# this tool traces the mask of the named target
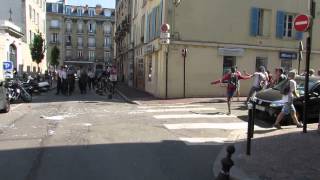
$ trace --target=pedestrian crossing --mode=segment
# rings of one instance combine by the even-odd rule
[[[151,115],[153,120],[159,120],[162,127],[166,129],[171,133],[176,136],[176,140],[183,141],[187,145],[220,145],[229,142],[234,141],[229,137],[232,131],[241,131],[242,133],[246,133],[248,123],[240,119],[235,115],[228,115],[219,111],[219,109],[213,105],[193,104],[175,104],[173,105],[162,105],[138,106],[138,110],[128,113],[135,114],[144,114]],[[265,129],[260,127],[256,126],[255,129]],[[206,132],[210,131],[210,133]]]

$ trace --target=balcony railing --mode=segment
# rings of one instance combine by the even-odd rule
[[[67,33],[72,33],[72,29],[68,29],[67,27],[66,32]]]
[[[77,34],[83,34],[84,33],[83,29],[77,29]]]
[[[88,43],[88,47],[91,48],[95,48],[96,46],[95,42],[94,44]]]
[[[72,43],[70,42],[66,42],[65,45],[68,46],[72,46]]]
[[[60,29],[60,25],[50,25],[50,29]]]
[[[58,44],[56,45],[60,44],[60,41],[59,40],[55,41],[51,40],[48,42],[51,44]]]
[[[89,30],[88,28],[88,34],[95,34],[96,32],[96,30]]]

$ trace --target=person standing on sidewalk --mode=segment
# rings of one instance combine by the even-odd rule
[[[302,126],[300,122],[299,122],[296,114],[296,110],[293,104],[293,101],[294,97],[299,97],[297,93],[297,84],[295,80],[294,80],[296,76],[296,72],[294,71],[290,71],[288,74],[288,79],[286,83],[283,86],[280,91],[283,95],[283,98],[282,98],[285,103],[280,113],[277,117],[275,124],[273,126],[278,129],[280,129],[281,128],[280,123],[285,115],[289,115],[290,114],[294,123],[295,124],[296,124],[298,128],[301,128]]]
[[[110,80],[112,84],[111,93],[114,94],[116,83],[117,85],[117,71],[116,66],[112,66],[110,73]]]
[[[238,85],[238,81],[242,79],[249,79],[252,77],[248,76],[243,76],[236,73],[236,70],[233,66],[231,69],[231,72],[226,74],[222,79],[211,82],[212,86],[214,84],[222,83],[227,81],[227,97],[228,113],[226,114],[230,115],[231,113],[231,100],[236,90]]]
[[[56,75],[57,79],[57,90],[56,95],[59,95],[60,93],[61,90],[62,92],[62,65],[59,70],[58,68]]]
[[[95,75],[93,71],[90,69],[88,73],[89,82],[88,80],[89,91],[90,90],[92,89],[90,88],[94,89],[94,79]]]

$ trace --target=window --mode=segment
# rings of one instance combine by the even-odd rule
[[[109,61],[111,57],[111,53],[109,52],[104,52],[104,59],[105,61]]]
[[[283,67],[285,72],[290,72],[288,71],[292,70],[292,60],[281,59],[281,67]]]
[[[82,9],[83,8],[79,7],[77,9],[77,16],[82,16]]]
[[[32,8],[30,4],[29,6],[29,15],[31,21],[32,19]]]
[[[71,26],[72,26],[71,22],[67,22],[66,27],[67,32],[71,32]]]
[[[276,37],[280,39],[284,39],[282,38],[289,39],[302,40],[303,38],[303,32],[296,32],[293,27],[293,23],[295,15],[296,14],[291,13],[287,13],[282,11],[278,11],[277,14],[276,34]]]
[[[293,36],[293,25],[294,15],[290,14],[285,14],[284,18],[284,22],[283,27],[284,25],[283,37],[290,38],[294,37]]]
[[[105,47],[111,47],[111,37],[105,37],[104,39],[104,43]]]
[[[54,28],[58,28],[60,24],[59,20],[51,20],[50,22],[50,26]]]
[[[152,58],[151,55],[148,59],[148,81],[152,81]]]
[[[58,4],[54,3],[52,5],[52,12],[58,13]]]
[[[78,47],[82,47],[83,45],[83,38],[82,37],[78,37],[77,40]]]
[[[258,8],[252,8],[251,11],[251,28],[250,32],[251,36],[269,36],[270,34],[271,13],[271,10],[262,9]]]
[[[71,15],[71,7],[70,6],[66,6],[66,13],[67,15]]]
[[[89,37],[88,40],[88,46],[91,47],[95,47],[95,38],[93,37]]]
[[[33,9],[33,21],[35,24],[36,20],[36,16],[35,9]]]
[[[91,8],[89,10],[89,16],[95,16],[95,10]]]
[[[83,57],[83,51],[82,50],[78,50],[78,56],[79,58]]]
[[[37,13],[37,19],[36,24],[39,25],[39,13]]]
[[[258,67],[264,66],[267,70],[268,62],[268,58],[266,57],[256,57],[256,71],[260,68]]]
[[[91,33],[95,33],[95,23],[91,22],[89,22],[88,25],[88,32]]]
[[[230,72],[231,67],[234,67],[236,64],[236,57],[234,56],[224,56],[223,59],[223,75],[227,74],[226,73]]]
[[[111,10],[109,9],[104,9],[104,16],[109,17],[111,17]]]
[[[66,37],[66,41],[67,45],[71,45],[71,41],[72,43],[71,39],[72,41],[71,35],[67,35]]]
[[[82,22],[78,22],[78,33],[82,33],[83,31],[83,26]]]
[[[53,43],[57,43],[58,41],[58,34],[56,33],[52,33],[51,36],[51,42]]]
[[[111,25],[109,24],[104,24],[104,32],[108,34],[111,33]]]
[[[95,59],[95,51],[89,51],[89,60],[92,61]]]
[[[70,58],[72,54],[73,53],[69,50],[67,50],[66,53],[66,57]]]

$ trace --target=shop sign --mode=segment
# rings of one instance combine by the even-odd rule
[[[297,52],[285,52],[283,51],[279,53],[279,57],[280,59],[291,60],[297,59],[298,55]]]
[[[218,50],[218,54],[222,56],[243,56],[244,53],[244,49],[238,48],[219,48]]]

